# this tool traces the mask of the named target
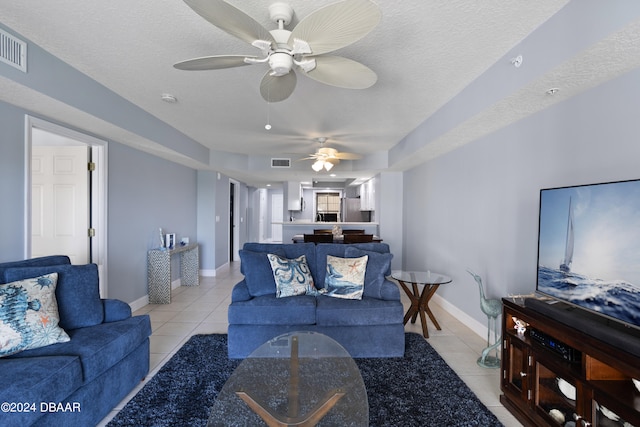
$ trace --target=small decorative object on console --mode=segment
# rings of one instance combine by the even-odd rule
[[[514,328],[517,332],[519,334],[524,334],[528,325],[529,324],[525,322],[518,318],[514,316],[512,316],[512,320],[514,321]]]
[[[167,233],[166,236],[165,243],[165,247],[172,249],[175,247],[176,235],[175,233]]]

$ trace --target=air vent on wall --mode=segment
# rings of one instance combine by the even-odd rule
[[[27,71],[26,57],[27,43],[2,30],[0,30],[0,61],[12,66],[26,73]]]
[[[271,161],[271,167],[274,168],[290,168],[291,166],[291,159],[287,158],[272,158]]]

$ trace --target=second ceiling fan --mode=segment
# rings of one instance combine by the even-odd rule
[[[261,56],[243,55],[219,55],[196,58],[176,63],[174,67],[181,70],[215,70],[261,63],[267,63],[269,68],[260,85],[261,96],[268,102],[285,101],[292,93],[298,81],[294,69],[321,83],[348,89],[365,89],[375,84],[378,75],[363,64],[347,58],[326,54],[347,46],[361,39],[377,25],[381,17],[381,13],[377,5],[368,0],[344,0],[321,8],[301,20],[291,32],[283,28],[291,22],[294,10],[286,3],[274,3],[269,8],[270,18],[277,23],[278,28],[270,31],[244,12],[223,0],[184,0],[195,12],[220,29],[260,49]]]
[[[362,158],[362,156],[354,153],[340,152],[334,148],[324,146],[324,144],[328,138],[324,137],[319,137],[314,139],[322,145],[314,154],[299,160],[314,160],[312,167],[314,171],[318,172],[324,169],[329,171],[342,160],[357,160]]]

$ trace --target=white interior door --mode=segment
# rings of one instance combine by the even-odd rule
[[[88,147],[84,145],[68,146],[43,146],[33,145],[32,150],[32,183],[31,194],[32,200],[31,211],[32,215],[31,230],[32,240],[31,245],[32,257],[60,254],[69,256],[73,264],[86,264],[90,262],[90,240],[88,235],[89,223],[89,196]]]

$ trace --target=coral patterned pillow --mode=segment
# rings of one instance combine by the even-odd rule
[[[69,337],[63,329],[58,326],[59,320],[58,308],[55,293],[58,275],[56,272],[43,276],[0,285],[0,357],[11,355],[21,351],[45,346],[56,343],[70,341]]]
[[[281,298],[307,294],[312,295],[317,293],[309,267],[306,261],[306,256],[304,255],[294,259],[289,259],[273,254],[267,255],[271,265],[276,285],[276,297]]]

